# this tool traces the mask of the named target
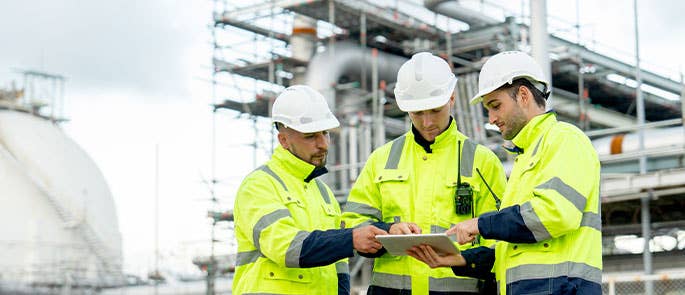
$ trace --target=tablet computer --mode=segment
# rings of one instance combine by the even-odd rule
[[[417,246],[423,244],[431,245],[436,252],[446,254],[458,254],[459,250],[445,233],[437,233],[435,234],[418,234],[396,235],[377,235],[376,237],[391,255],[396,256],[402,256],[407,255],[406,250],[414,246]]]

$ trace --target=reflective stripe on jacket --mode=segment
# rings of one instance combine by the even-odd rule
[[[431,147],[432,152],[428,153],[416,142],[412,131],[374,151],[369,158],[351,190],[343,215],[344,222],[349,226],[356,226],[378,222],[414,222],[421,228],[423,233],[433,233],[444,232],[458,222],[472,218],[472,214],[457,215],[455,211],[455,192],[457,184],[457,145],[461,141],[461,170],[462,182],[470,183],[473,188],[475,203],[474,212],[476,217],[484,212],[496,210],[495,201],[476,171],[477,167],[497,195],[501,196],[505,186],[505,175],[502,165],[494,153],[485,147],[474,143],[458,131],[453,119],[448,129],[437,137]],[[396,289],[412,290],[412,294],[426,294],[430,291],[453,292],[477,292],[479,282],[473,278],[455,277],[449,268],[430,269],[427,265],[408,256],[395,257],[386,254],[375,259],[371,285]],[[491,245],[492,241],[479,239],[480,245]],[[472,247],[470,244],[459,247],[463,249]]]
[[[495,250],[495,270],[500,292],[508,294],[530,294],[537,291],[544,292],[563,293],[567,290],[577,290],[579,294],[601,294],[602,255],[600,206],[599,193],[600,165],[596,152],[588,138],[575,126],[557,121],[554,113],[546,113],[533,118],[511,142],[524,151],[517,156],[503,197],[502,210],[496,214],[490,214],[480,217],[479,228],[483,236],[509,242],[497,242]]]
[[[234,207],[235,223],[235,233],[238,244],[236,271],[233,281],[233,294],[338,294],[338,274],[349,274],[348,267],[346,259],[325,266],[304,268],[300,264],[303,242],[315,231],[340,229],[341,219],[340,207],[329,188],[319,180],[305,182],[304,180],[316,167],[301,160],[279,146],[275,151],[270,161],[247,176],[241,185],[237,194]],[[349,252],[351,257],[352,248],[340,250]]]

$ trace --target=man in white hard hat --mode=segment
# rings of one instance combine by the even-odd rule
[[[233,281],[233,294],[350,294],[349,273],[346,258],[354,256],[354,250],[367,253],[376,253],[382,247],[374,236],[388,233],[372,225],[353,229],[342,229],[340,207],[329,187],[316,178],[327,172],[325,167],[329,140],[329,130],[338,127],[339,123],[330,110],[323,96],[308,86],[297,85],[285,89],[275,100],[272,110],[272,119],[278,130],[279,145],[268,162],[251,173],[243,180],[236,197],[234,206],[235,230],[238,246],[235,275]]]
[[[505,186],[505,172],[499,160],[489,149],[470,140],[457,130],[456,122],[450,114],[455,100],[454,91],[457,80],[446,61],[430,53],[425,52],[416,54],[400,68],[394,92],[398,107],[409,114],[413,127],[407,133],[373,152],[351,190],[343,215],[345,223],[352,226],[383,223],[390,234],[442,233],[453,225],[486,212],[497,210],[497,200],[487,187],[486,182],[497,195],[501,195]],[[484,292],[484,282],[473,278],[457,277],[448,269],[433,269],[408,256],[393,257],[384,249],[375,254],[374,267],[368,294],[470,294]],[[464,250],[477,245],[492,245],[493,241],[476,238],[475,243],[459,247]]]
[[[479,91],[471,103],[482,102],[488,112],[490,123],[498,126],[504,139],[513,141],[516,158],[503,198],[502,210],[459,223],[447,232],[456,235],[459,243],[469,243],[478,236],[499,240],[494,250],[483,247],[464,251],[461,255],[439,256],[428,246],[414,248],[411,255],[433,267],[452,266],[454,274],[478,277],[491,277],[493,264],[500,294],[601,294],[602,257],[600,204],[599,195],[600,163],[590,140],[575,126],[557,121],[554,112],[545,112],[546,100],[551,91],[540,67],[531,57],[519,50],[496,54],[484,64],[479,77]]]

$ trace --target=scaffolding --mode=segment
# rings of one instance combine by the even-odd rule
[[[228,76],[234,96],[218,102],[217,107],[237,112],[257,125],[258,119],[266,117],[277,92],[292,84],[309,84],[323,93],[343,126],[332,135],[333,146],[329,154],[329,173],[325,179],[340,202],[344,204],[347,193],[372,150],[410,129],[410,121],[394,102],[394,76],[400,64],[416,52],[429,51],[447,60],[458,77],[457,98],[453,111],[460,131],[494,150],[506,164],[512,159],[500,148],[501,136],[488,128],[484,111],[480,105],[472,106],[467,102],[477,91],[477,73],[488,57],[505,50],[529,50],[530,18],[523,13],[503,12],[496,16],[483,14],[495,5],[486,1],[448,1],[391,1],[295,0],[253,1],[246,6],[227,5],[225,1],[216,0],[214,16],[215,51],[214,58],[214,74]],[[548,35],[554,88],[551,100],[560,120],[576,124],[592,138],[608,144],[623,134],[662,127],[682,128],[684,87],[682,83],[652,71],[641,71],[644,101],[646,124],[638,127],[634,80],[635,64],[597,51],[597,42],[581,41],[580,24],[565,23]],[[640,233],[640,196],[652,196],[651,210],[668,210],[669,214],[657,213],[655,220],[649,221],[658,233],[685,229],[685,216],[674,211],[685,206],[685,182],[681,172],[685,165],[685,138],[671,145],[662,144],[647,150],[613,153],[599,151],[603,172],[602,191],[605,255],[619,258],[610,262],[618,264],[623,253],[615,248],[612,239],[617,236]],[[351,265],[352,275],[368,279],[367,262],[358,260]],[[648,157],[649,174],[641,175],[636,170],[638,157]],[[226,33],[236,39],[228,45],[219,42],[218,35]],[[302,31],[309,33],[308,46],[302,46]],[[674,258],[680,254],[678,249],[670,252]],[[322,65],[329,65],[325,72],[320,69]],[[302,47],[310,51],[303,54]],[[255,138],[261,140],[256,131]]]

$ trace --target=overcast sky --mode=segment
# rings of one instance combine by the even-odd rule
[[[123,238],[126,272],[143,273],[151,266],[154,241],[155,146],[159,145],[160,193],[160,246],[168,262],[203,252],[209,244],[209,221],[204,217],[210,206],[208,190],[201,180],[211,178],[211,88],[209,82],[211,67],[210,24],[212,4],[209,0],[181,1],[155,0],[142,1],[126,0],[111,1],[95,0],[44,0],[22,1],[0,0],[0,87],[8,87],[10,80],[18,78],[11,69],[33,69],[66,76],[66,114],[71,121],[63,125],[66,132],[91,155],[105,175],[115,199]],[[685,8],[685,2],[660,0],[652,1],[640,0],[641,55],[645,63],[678,73],[685,64],[685,22],[681,15]],[[582,33],[586,39],[594,39],[626,57],[633,55],[633,0],[598,1],[580,0]],[[253,168],[252,153],[244,144],[250,141],[249,122],[233,118],[235,114],[225,113],[218,116],[217,151],[222,155],[216,166],[223,178],[219,191],[223,210],[232,207],[232,196],[243,176]],[[575,22],[576,1],[548,1],[549,15]],[[520,1],[507,1],[516,12],[521,10]],[[216,246],[225,251],[231,247],[225,242]],[[267,158],[263,153],[259,153],[258,163]]]

